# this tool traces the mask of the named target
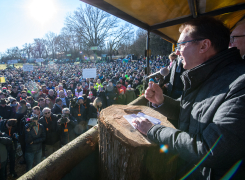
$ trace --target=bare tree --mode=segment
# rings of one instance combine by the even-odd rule
[[[33,48],[33,52],[34,50],[35,57],[39,57],[39,58],[43,57],[43,56],[45,52],[46,48],[45,43],[46,45],[46,40],[44,39],[36,38],[35,40],[34,38]]]
[[[71,15],[66,18],[65,24],[68,29],[76,34],[80,41],[86,48],[90,48],[92,46],[102,46],[104,45],[104,41],[114,33],[113,31],[115,27],[117,27],[118,22],[118,18],[115,17],[97,8],[93,7],[89,5],[86,5],[85,9],[81,7]]]
[[[48,51],[51,52],[53,60],[55,57],[56,51],[56,47],[57,43],[56,45],[57,35],[53,32],[48,32],[45,36],[47,45]]]
[[[23,50],[22,48],[23,52],[25,52],[27,55],[28,59],[30,59],[30,57],[32,50],[33,49],[31,44],[29,43],[30,44],[26,43],[23,45]]]

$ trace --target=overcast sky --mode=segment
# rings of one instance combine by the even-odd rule
[[[28,43],[32,43],[34,38],[43,38],[46,33],[50,31],[54,32],[59,34],[61,29],[64,25],[64,21],[67,14],[75,11],[80,5],[85,6],[85,4],[78,0],[0,0],[0,52],[5,52],[9,48],[17,46],[21,49],[23,44]]]

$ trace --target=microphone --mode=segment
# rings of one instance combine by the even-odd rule
[[[158,77],[160,77],[167,76],[169,73],[169,69],[165,67],[161,69],[159,69],[161,70],[157,72],[148,76],[147,79]]]

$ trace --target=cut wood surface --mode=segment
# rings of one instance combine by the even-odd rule
[[[174,127],[167,119],[167,118],[158,112],[151,108],[146,106],[121,105],[113,105],[103,110],[102,111],[100,117],[100,122],[102,123],[113,132],[114,136],[118,138],[125,143],[131,146],[137,147],[140,146],[152,146],[151,142],[137,130],[133,128],[123,116],[126,115],[133,114],[133,112],[131,113],[127,113],[123,110],[126,109],[133,109],[137,110],[140,109],[142,113],[151,116],[160,120],[161,121],[161,125],[174,128]]]

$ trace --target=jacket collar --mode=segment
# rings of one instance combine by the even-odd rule
[[[182,74],[181,78],[183,82],[184,86],[184,91],[190,91],[196,88],[200,85],[207,79],[218,69],[220,69],[232,63],[242,61],[239,51],[237,48],[233,48],[226,50],[219,53],[203,63],[193,68],[194,69],[187,70]]]

